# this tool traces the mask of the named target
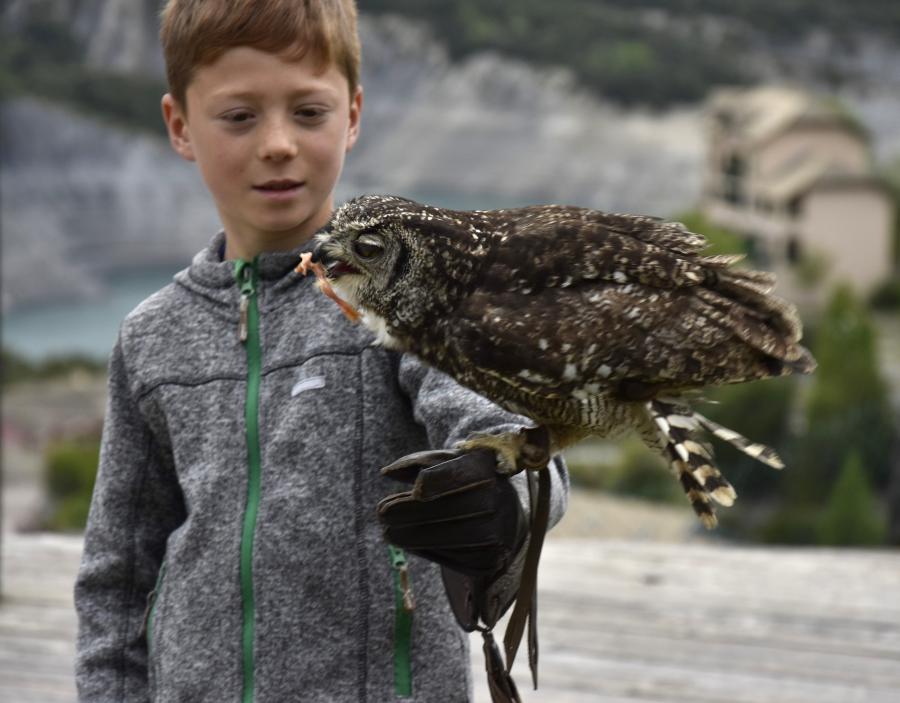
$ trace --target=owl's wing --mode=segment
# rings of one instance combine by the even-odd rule
[[[539,293],[475,291],[457,311],[452,322],[454,353],[471,365],[503,378],[526,391],[548,397],[629,387],[664,388],[686,388],[765,377],[778,370],[775,357],[759,348],[767,346],[787,354],[784,340],[760,316],[738,304],[690,289],[658,290],[635,284],[595,283],[545,289]]]
[[[638,378],[650,383],[717,383],[769,376],[778,363],[809,362],[808,355],[798,344],[802,332],[794,307],[769,294],[775,282],[772,273],[733,268],[738,256],[698,256],[706,241],[680,225],[650,218],[559,206],[497,211],[490,254],[469,301],[477,318],[479,305],[496,312],[473,323],[496,336],[496,343],[515,360],[524,329],[547,342],[560,338],[560,356],[551,362],[555,372],[580,383],[617,382]],[[528,323],[516,325],[511,320],[529,314]],[[571,350],[586,354],[588,358],[569,358]],[[527,367],[515,370],[525,376]]]
[[[698,254],[707,244],[702,236],[689,231],[683,225],[639,216],[610,214],[594,210],[557,206],[523,208],[493,213],[491,251],[490,260],[481,282],[500,290],[517,290],[527,292],[548,287],[566,287],[583,281],[636,282],[655,288],[669,289],[684,286],[693,286],[707,281],[710,275],[709,268]]]

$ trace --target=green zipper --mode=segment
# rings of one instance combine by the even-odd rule
[[[256,288],[258,279],[257,260],[250,262],[238,260],[235,265],[235,276],[241,292],[239,338],[246,348],[248,373],[245,412],[246,438],[248,453],[248,490],[242,530],[240,575],[243,610],[242,644],[243,656],[243,686],[242,703],[252,703],[254,699],[254,638],[255,608],[252,571],[253,541],[260,493],[261,467],[261,456],[259,440],[259,392],[261,373],[261,353],[259,337],[259,314]],[[413,603],[406,556],[402,549],[388,545],[395,574],[395,637],[394,657],[395,691],[399,697],[412,697],[411,663],[410,658]]]
[[[394,570],[395,590],[394,664],[395,693],[400,697],[412,697],[411,662],[410,658],[413,602],[406,555],[402,550],[392,545],[388,545],[390,556]]]
[[[153,623],[160,591],[164,577],[167,562],[163,561],[159,570],[155,584],[153,589],[148,597],[149,607],[146,618],[146,625],[145,629],[148,648],[148,653],[152,652],[153,643]]]
[[[261,355],[259,335],[259,314],[256,288],[258,279],[257,262],[255,257],[251,263],[239,259],[235,265],[235,277],[240,288],[241,299],[240,306],[239,340],[245,345],[247,358],[247,387],[245,409],[246,440],[248,455],[248,478],[247,497],[242,530],[240,573],[243,614],[242,639],[243,663],[243,703],[252,703],[254,696],[254,643],[255,607],[252,570],[254,536],[260,493],[261,457],[259,438],[259,394],[261,371]]]

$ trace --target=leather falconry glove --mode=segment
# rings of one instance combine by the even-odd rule
[[[516,598],[528,534],[528,520],[517,493],[507,476],[497,473],[495,454],[487,449],[469,452],[427,451],[406,456],[382,469],[384,475],[412,484],[412,489],[385,497],[376,508],[387,540],[398,547],[439,564],[450,603],[457,620],[466,631],[480,630],[483,635],[489,686],[495,703],[517,703],[520,698],[491,634],[491,629]]]
[[[378,514],[388,541],[406,550],[468,576],[490,580],[504,570],[521,547],[527,533],[527,521],[518,496],[507,477],[497,473],[493,452],[480,450],[463,454],[431,451],[408,455],[381,470],[384,475],[413,484],[412,490],[387,496],[378,505]]]

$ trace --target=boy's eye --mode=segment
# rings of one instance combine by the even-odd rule
[[[326,114],[326,110],[324,108],[316,107],[304,107],[296,109],[295,113],[297,117],[306,122],[317,122],[323,120]]]
[[[245,111],[237,111],[223,115],[223,119],[227,122],[234,124],[240,124],[245,123],[253,119],[253,113]]]

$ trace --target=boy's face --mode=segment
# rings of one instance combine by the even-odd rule
[[[357,139],[362,101],[361,89],[351,99],[346,78],[334,64],[322,69],[309,52],[298,62],[248,47],[231,48],[214,62],[197,69],[186,93],[187,112],[168,94],[163,98],[163,113],[173,147],[184,158],[196,162],[217,206],[226,234],[226,258],[251,258],[261,251],[288,250],[306,241],[328,221],[333,207],[333,189],[341,171],[345,156]]]

